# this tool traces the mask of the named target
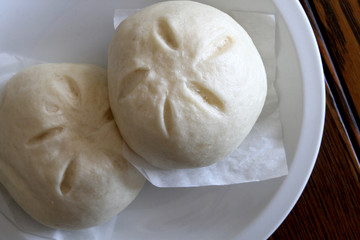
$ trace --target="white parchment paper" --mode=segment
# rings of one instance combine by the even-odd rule
[[[287,167],[283,143],[277,96],[273,85],[276,75],[275,40],[275,19],[273,15],[235,11],[229,13],[248,31],[259,51],[264,61],[268,78],[268,94],[262,114],[250,134],[237,150],[225,160],[206,168],[188,170],[166,171],[155,169],[150,166],[144,165],[144,161],[125,148],[124,152],[128,159],[132,161],[150,182],[156,186],[169,187],[214,185],[220,185],[262,180],[287,175]],[[24,212],[9,195],[2,185],[0,185],[0,215],[5,218],[7,229],[14,232],[23,239],[32,240],[46,239],[63,240],[76,240],[80,239],[95,240],[105,240],[116,239],[113,235],[121,222],[116,217],[102,225],[86,229],[75,231],[54,230],[39,224]],[[18,56],[4,52],[0,54],[0,100],[2,90],[7,81],[17,72],[29,66],[44,62],[38,60],[30,59],[25,56]],[[134,10],[116,10],[114,21],[115,26],[133,12]]]
[[[157,168],[149,164],[141,157],[125,145],[123,152],[125,158],[129,161],[154,185],[158,187],[191,187],[213,185],[224,185],[255,181],[259,181],[282,176],[288,173],[279,112],[278,98],[274,86],[274,82],[276,78],[275,33],[275,16],[267,14],[231,11],[230,15],[243,26],[253,40],[264,62],[268,80],[268,93],[263,110],[258,120],[250,133],[238,148],[226,158],[210,166],[193,169],[165,170]],[[115,28],[128,16],[137,10],[115,10],[114,25]]]

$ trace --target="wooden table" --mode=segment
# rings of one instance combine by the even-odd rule
[[[309,181],[303,193],[294,208],[285,220],[269,239],[360,239],[360,170],[359,166],[360,150],[360,50],[360,0],[300,0],[314,30],[319,46],[322,57],[325,77],[326,93],[326,116],[324,132],[321,146],[317,161]]]

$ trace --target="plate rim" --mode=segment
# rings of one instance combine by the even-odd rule
[[[294,44],[298,59],[302,76],[303,92],[303,113],[301,131],[295,154],[293,163],[288,174],[276,193],[266,207],[252,223],[243,232],[238,235],[237,239],[259,239],[263,237],[269,238],[274,233],[289,214],[299,199],[309,179],[314,167],[319,151],[323,134],[325,121],[326,101],[326,95],[322,62],[320,53],[315,36],[308,18],[299,1],[293,0],[272,0],[279,13],[284,20]],[[292,174],[291,169],[297,168],[298,165],[305,165],[304,171],[301,172],[301,176]],[[310,159],[304,164],[299,163],[300,158]],[[285,194],[289,196],[287,199],[281,199]],[[320,102],[313,101],[316,96]],[[308,141],[310,137],[313,141]],[[294,28],[295,23],[297,28]]]

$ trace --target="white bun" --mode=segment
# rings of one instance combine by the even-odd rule
[[[142,175],[122,157],[121,150],[123,142],[112,116],[109,106],[106,74],[105,70],[91,65],[69,64],[44,64],[31,67],[15,75],[5,87],[0,105],[0,180],[15,200],[27,213],[40,222],[53,228],[72,229],[78,229],[94,226],[109,220],[123,209],[137,196],[145,181]]]
[[[125,141],[130,148],[151,164],[160,168],[186,168],[206,166],[220,160],[235,150],[247,135],[257,119],[262,109],[267,91],[265,70],[260,56],[251,39],[242,27],[228,15],[210,6],[190,1],[172,1],[159,3],[146,8],[129,17],[118,26],[111,42],[108,53],[108,74],[110,103],[116,122]]]

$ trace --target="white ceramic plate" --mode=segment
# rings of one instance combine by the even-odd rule
[[[277,88],[279,92],[281,115],[283,125],[285,145],[289,169],[289,176],[266,181],[227,186],[171,189],[160,189],[147,184],[139,196],[128,208],[118,215],[116,231],[113,235],[113,239],[223,239],[265,239],[275,230],[288,214],[298,199],[312,171],[320,145],[324,121],[325,105],[325,95],[321,61],[314,36],[306,16],[297,0],[226,0],[222,1],[208,0],[203,2],[224,10],[242,10],[276,14],[277,26]],[[86,62],[106,67],[107,48],[113,32],[112,16],[115,8],[141,8],[157,1],[133,0],[102,1],[92,0],[64,1],[47,0],[29,1],[13,1],[1,2],[0,15],[0,51],[24,56],[49,62]],[[6,239],[22,239],[22,234],[0,214],[0,235]]]

